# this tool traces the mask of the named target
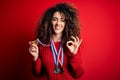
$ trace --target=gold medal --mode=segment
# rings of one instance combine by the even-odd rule
[[[33,44],[38,45],[39,44],[37,40],[35,40],[34,39]]]

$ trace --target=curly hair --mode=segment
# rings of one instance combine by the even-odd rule
[[[69,3],[59,3],[54,6],[50,8],[45,12],[40,20],[37,25],[36,32],[36,37],[40,39],[39,40],[43,42],[44,44],[48,44],[49,43],[52,36],[54,32],[52,28],[52,24],[51,21],[53,17],[53,14],[58,11],[59,12],[62,14],[64,14],[65,18],[65,27],[62,33],[62,40],[61,42],[63,46],[65,46],[67,41],[70,40],[71,40],[71,36],[77,37],[75,36],[78,36],[79,38],[80,32],[80,27],[79,23],[78,16],[76,8],[75,8]]]

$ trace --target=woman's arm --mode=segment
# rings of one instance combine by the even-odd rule
[[[69,53],[69,68],[70,72],[74,78],[78,78],[82,76],[83,72],[82,64],[81,60],[80,49],[80,45],[82,41],[82,38],[80,41],[78,37],[74,37],[72,36],[70,37],[74,40],[72,41],[73,40],[67,41],[67,45],[65,46],[67,46],[69,50],[68,55]]]
[[[34,76],[39,77],[41,72],[41,61],[39,57],[37,60],[32,63],[32,72]]]
[[[82,65],[81,57],[80,53],[80,49],[78,49],[77,53],[75,55],[71,55],[69,58],[69,63],[68,67],[69,65],[69,70],[71,74],[74,78],[79,78],[83,75],[84,71]]]
[[[39,57],[39,48],[37,43],[35,42],[37,41],[30,41],[29,44],[30,45],[29,50],[30,54],[33,56],[33,60],[34,60],[32,64],[32,72],[35,76],[39,76],[41,71],[41,61]]]

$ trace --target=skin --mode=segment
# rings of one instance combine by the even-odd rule
[[[65,27],[65,16],[59,12],[58,11],[54,13],[53,16],[52,20],[51,20],[54,33],[52,37],[52,38],[54,42],[58,42],[61,41],[62,35],[62,33]],[[75,55],[77,52],[80,45],[82,41],[82,38],[80,41],[79,39],[76,35],[76,37],[71,36],[72,39],[73,37],[73,41],[67,41],[66,45],[70,51],[71,53],[71,54]],[[30,54],[34,57],[34,61],[36,61],[38,57],[39,53],[38,46],[33,42],[35,41],[30,41],[29,44],[30,45],[29,50]],[[70,44],[72,45],[69,45]]]
[[[64,31],[65,25],[65,19],[64,15],[61,14],[61,13],[57,11],[57,12],[54,13],[53,17],[51,23],[52,21],[52,25],[54,32],[54,33],[52,37],[52,38],[54,42],[61,41],[62,33],[63,29]]]

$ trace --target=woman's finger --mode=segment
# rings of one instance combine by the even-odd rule
[[[67,46],[71,46],[74,42],[72,41],[68,41],[67,44]]]
[[[31,47],[30,46],[29,51],[34,52],[35,50],[35,48],[34,47]]]
[[[36,49],[38,49],[38,45],[37,47],[34,43],[33,45],[30,46]]]
[[[33,44],[37,45],[38,45],[38,44],[37,40],[32,41],[28,42],[30,46],[31,45]]]
[[[76,38],[73,36],[70,37],[75,41],[73,42],[76,42]]]
[[[36,44],[32,43],[30,43],[30,47],[35,47],[37,50],[38,46]]]
[[[80,40],[76,35],[76,40],[79,44]]]
[[[81,39],[80,41],[80,45],[82,43],[83,39]]]
[[[29,51],[33,56],[37,54],[38,50],[32,47],[31,48],[30,46]]]
[[[33,41],[27,42],[29,43],[29,45],[33,44]]]
[[[79,42],[79,46],[82,42],[82,38]]]

